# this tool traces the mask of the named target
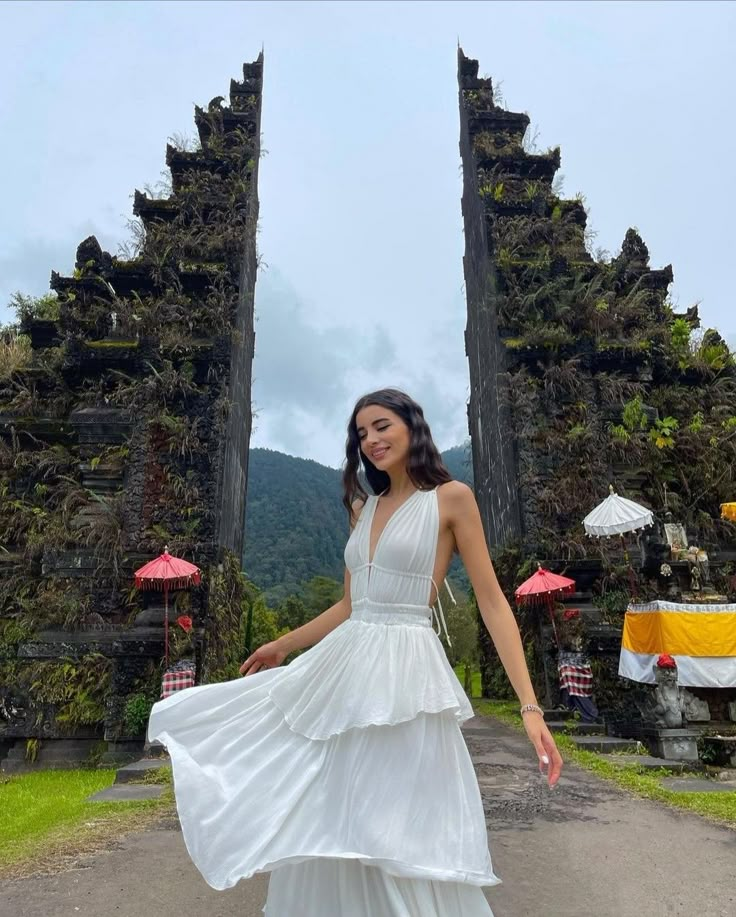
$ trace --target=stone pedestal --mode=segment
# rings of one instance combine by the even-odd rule
[[[151,742],[146,741],[143,748],[143,756],[146,758],[153,758],[166,757],[168,753],[166,747],[161,743],[157,741]]]
[[[654,727],[643,731],[643,737],[649,747],[650,751],[653,756],[672,760],[689,761],[698,762],[697,740],[700,731],[683,728],[660,728]]]
[[[705,748],[711,753],[712,757],[709,762],[719,766],[732,767],[736,767],[736,736],[722,736],[706,736],[702,739]]]

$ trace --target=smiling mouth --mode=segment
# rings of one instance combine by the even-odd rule
[[[388,446],[387,448],[375,451],[376,452],[371,453],[371,457],[374,459],[379,459],[383,457],[388,450]]]

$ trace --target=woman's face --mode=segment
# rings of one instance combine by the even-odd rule
[[[405,467],[408,459],[410,440],[410,430],[401,417],[392,410],[380,405],[369,405],[360,409],[356,416],[356,427],[362,453],[380,470],[385,471],[394,468]]]

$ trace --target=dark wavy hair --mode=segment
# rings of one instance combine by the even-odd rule
[[[365,501],[368,496],[357,474],[362,466],[366,480],[376,495],[390,484],[390,476],[384,471],[379,470],[361,450],[357,429],[356,416],[361,409],[369,405],[386,407],[401,417],[410,430],[410,441],[407,465],[407,474],[418,489],[426,489],[453,480],[432,438],[430,428],[424,417],[422,408],[408,395],[398,389],[384,388],[367,394],[358,399],[348,423],[346,446],[346,460],[343,471],[343,504],[351,516],[353,500],[360,498]]]

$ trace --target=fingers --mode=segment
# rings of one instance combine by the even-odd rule
[[[247,676],[253,672],[258,671],[258,668],[261,664],[257,658],[255,658],[255,654],[251,654],[244,662],[239,669],[240,673]]]
[[[548,785],[552,788],[556,785],[560,777],[563,763],[562,757],[551,734],[547,730],[541,735],[542,745],[542,758],[547,760],[547,775]]]
[[[249,656],[242,664],[239,668],[240,675],[246,674],[246,670],[249,666],[252,656]]]
[[[245,676],[256,673],[262,669],[266,669],[271,668],[271,665],[255,657],[254,653],[245,660],[238,671]]]
[[[535,729],[531,730],[530,738],[537,754],[539,762],[539,768],[541,775],[546,772],[548,785],[552,789],[557,783],[561,774],[563,760],[552,735],[545,724],[540,724],[539,731]]]

